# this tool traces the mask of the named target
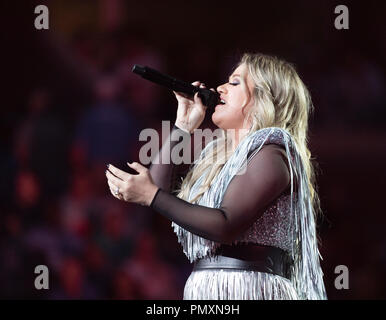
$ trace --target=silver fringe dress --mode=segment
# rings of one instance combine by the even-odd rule
[[[254,223],[247,231],[231,244],[244,243],[253,243],[277,247],[289,252],[294,262],[289,279],[276,275],[255,271],[220,269],[193,270],[185,284],[183,300],[192,300],[208,299],[221,300],[250,300],[327,299],[319,257],[321,258],[317,245],[316,229],[312,204],[306,176],[301,159],[293,139],[288,131],[277,127],[269,127],[257,131],[249,135],[241,142],[213,181],[211,186],[196,203],[208,207],[219,208],[228,185],[232,179],[247,163],[247,155],[252,152],[249,159],[257,153],[264,144],[277,144],[285,147],[289,163],[291,179],[291,195],[281,195]],[[185,254],[191,263],[203,257],[215,257],[215,251],[222,244],[195,235],[173,222],[172,225]],[[192,188],[189,197],[189,201],[197,193],[202,182],[205,177],[205,172],[197,181]],[[206,151],[213,146],[213,140],[202,151],[197,161],[202,159]],[[298,184],[297,192],[293,192],[294,178]]]

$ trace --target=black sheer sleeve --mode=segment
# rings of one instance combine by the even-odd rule
[[[259,218],[272,202],[278,198],[290,185],[290,174],[278,146],[274,145],[266,145],[249,160],[245,174],[235,175],[229,184],[220,207],[218,208],[211,208],[187,202],[169,193],[161,188],[157,192],[150,206],[155,210],[185,229],[197,235],[210,240],[225,243],[231,243],[242,233],[250,227],[255,220]]]
[[[153,160],[151,165],[149,169],[150,174],[155,184],[159,187],[168,192],[172,191],[172,186],[174,181],[174,177],[175,170],[177,165],[171,161],[171,151],[177,144],[181,143],[185,145],[189,144],[192,138],[190,133],[181,129],[175,125],[174,125],[169,136],[165,141],[160,151],[157,155]]]

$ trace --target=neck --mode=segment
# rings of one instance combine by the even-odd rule
[[[247,134],[248,133],[248,129],[242,128],[240,129],[233,129],[229,131],[229,132],[232,142],[231,149],[232,147],[232,152],[234,152],[239,144]]]

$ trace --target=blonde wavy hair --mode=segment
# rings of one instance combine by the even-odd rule
[[[307,146],[308,142],[308,122],[309,116],[314,109],[309,92],[297,73],[294,65],[276,57],[257,53],[244,53],[235,69],[242,64],[246,64],[248,72],[254,83],[254,104],[245,115],[244,125],[250,120],[251,126],[246,136],[258,130],[268,127],[277,127],[287,130],[293,138],[307,174],[309,187],[315,215],[321,215],[320,200],[318,196],[316,181],[316,173],[317,163],[313,164],[310,151]],[[213,147],[205,153],[201,160],[194,163],[180,185],[174,191],[179,198],[194,203],[207,191],[212,182],[232,153],[232,137],[226,129],[221,131],[221,137],[215,140]],[[188,197],[192,187],[197,180],[207,169],[209,171],[197,195],[189,201]]]

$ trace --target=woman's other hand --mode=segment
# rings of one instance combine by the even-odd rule
[[[144,206],[150,206],[151,203],[159,187],[154,184],[154,183],[148,169],[137,162],[130,163],[132,164],[127,163],[129,167],[140,173],[138,174],[130,174],[111,165],[108,165],[108,170],[106,170],[107,183],[113,196],[122,201],[137,203]]]

